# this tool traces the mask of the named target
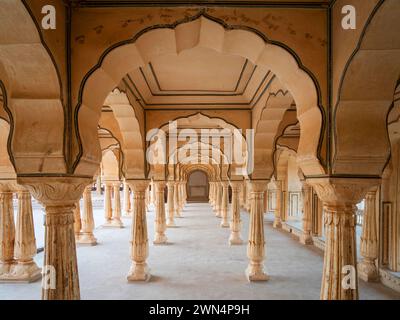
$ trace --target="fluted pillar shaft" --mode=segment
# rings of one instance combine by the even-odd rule
[[[214,186],[214,182],[209,182],[209,202],[212,206],[213,204],[213,200],[214,202],[213,198]]]
[[[231,221],[230,228],[231,232],[229,240],[229,244],[232,245],[239,245],[243,243],[240,233],[241,229],[240,205],[239,202],[239,194],[240,186],[241,182],[233,181],[230,182],[230,183],[232,190],[231,216]]]
[[[282,182],[278,180],[274,182],[276,187],[276,191],[275,196],[276,194],[276,199],[274,213],[274,218],[273,227],[276,228],[281,228],[282,226],[282,212],[283,208],[282,203],[283,199],[282,198]]]
[[[0,280],[7,276],[11,268],[14,261],[14,254],[15,232],[14,215],[13,204],[12,200],[13,194],[11,191],[5,190],[0,190]]]
[[[83,195],[83,209],[81,223],[82,221],[82,225],[81,234],[78,243],[87,245],[91,245],[93,246],[97,244],[97,240],[94,235],[93,232],[95,226],[94,221],[93,214],[92,195],[92,191],[91,184],[84,189]]]
[[[162,181],[158,181],[153,183],[153,187],[155,188],[155,204],[156,208],[155,229],[155,238],[153,242],[155,244],[163,244],[167,242],[167,238],[165,234],[166,228],[165,202],[164,201],[164,191],[166,183]]]
[[[68,300],[80,298],[78,272],[74,231],[74,213],[75,205],[81,197],[84,189],[91,181],[89,179],[77,178],[40,177],[42,178],[18,178],[18,183],[27,187],[33,196],[45,206],[46,215],[45,218],[45,244],[42,289],[42,298],[50,300]]]
[[[112,207],[112,184],[109,182],[105,182],[104,202],[105,223],[105,227],[107,225],[110,225],[112,221],[113,212]]]
[[[11,278],[18,281],[25,281],[30,282],[41,278],[41,270],[33,260],[37,253],[36,241],[35,237],[31,197],[30,193],[25,190],[18,190],[18,211],[16,229],[15,239],[14,256],[17,264],[14,266],[11,274]]]
[[[124,181],[123,194],[123,205],[124,205],[123,209],[125,217],[126,216],[130,216],[131,207],[130,194],[130,189],[127,183],[125,182]]]
[[[360,246],[360,252],[363,259],[358,265],[359,277],[365,281],[374,281],[378,280],[379,274],[375,262],[378,257],[378,239],[376,221],[376,190],[372,190],[367,193],[365,200],[364,213]]]
[[[229,199],[228,195],[229,191],[229,183],[228,181],[224,181],[223,183],[222,181],[222,189],[221,208],[221,216],[222,218],[220,226],[224,228],[228,228],[229,226],[228,213]]]
[[[174,183],[173,181],[169,181],[167,182],[168,194],[167,202],[168,208],[168,216],[167,227],[174,227],[175,225],[174,218],[175,214],[174,199]]]
[[[132,263],[127,277],[128,281],[145,281],[149,280],[150,276],[149,270],[146,261],[149,253],[148,234],[147,230],[146,209],[146,192],[149,182],[146,180],[137,180],[128,182],[133,190],[134,194],[134,208],[132,225],[131,236],[131,255]]]
[[[181,212],[179,202],[179,182],[175,181],[174,184],[174,208],[176,217],[181,217]]]
[[[302,227],[303,231],[300,237],[300,242],[304,244],[313,244],[312,231],[312,187],[305,182],[302,182],[302,194],[303,208]]]
[[[217,217],[222,217],[221,212],[222,197],[223,189],[222,191],[222,186],[221,182],[218,182],[217,185],[217,191],[216,196],[217,194],[216,201],[215,212]]]
[[[307,180],[317,192],[319,197],[323,203],[324,211],[325,241],[324,265],[321,292],[321,299],[326,300],[353,300],[358,299],[358,286],[355,225],[356,204],[362,200],[369,189],[379,184],[380,180],[376,179],[329,178],[311,179]]]
[[[114,208],[112,221],[112,225],[119,228],[123,227],[123,224],[121,218],[121,208],[120,189],[120,183],[119,181],[113,184],[114,204]]]
[[[246,202],[245,207],[247,212],[250,213],[251,207],[251,183],[248,179],[246,182]]]
[[[250,184],[250,197],[251,203],[250,212],[249,233],[249,237],[247,249],[247,255],[249,259],[249,264],[246,270],[246,278],[250,281],[264,281],[268,280],[268,276],[264,271],[264,266],[263,264],[265,256],[264,224],[263,203],[264,191],[266,190],[268,181],[259,180],[255,181],[253,180]]]
[[[100,195],[102,194],[101,183],[101,176],[99,176],[101,175],[97,176],[96,181],[96,192],[99,196]]]
[[[80,203],[78,200],[75,204],[74,213],[74,228],[75,238],[76,242],[78,242],[81,232],[81,226],[82,228],[81,220],[81,216]]]

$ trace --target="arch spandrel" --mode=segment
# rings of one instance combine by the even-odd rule
[[[400,2],[393,0],[387,0],[377,7],[362,35],[358,47],[349,61],[344,72],[339,91],[339,100],[335,108],[334,121],[334,128],[335,132],[333,149],[332,170],[334,174],[344,174],[380,176],[390,154],[390,145],[386,125],[387,115],[393,102],[393,97],[400,73],[400,40],[398,33],[400,26],[398,15],[400,8]]]

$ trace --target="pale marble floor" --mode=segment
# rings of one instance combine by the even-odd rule
[[[102,229],[103,214],[99,201],[95,201],[95,218],[97,227],[95,233],[100,245],[93,247],[78,247],[78,254],[81,294],[82,299],[318,299],[319,295],[323,258],[322,253],[318,248],[302,246],[287,233],[273,229],[269,220],[265,220],[266,250],[266,268],[270,277],[269,282],[257,283],[248,283],[243,275],[247,264],[246,246],[228,247],[229,230],[220,228],[219,219],[215,217],[208,204],[188,204],[183,213],[184,217],[176,220],[180,228],[168,229],[167,233],[170,243],[163,246],[154,246],[150,242],[150,256],[148,260],[153,276],[149,283],[128,283],[125,278],[130,265],[129,248],[130,229],[131,221],[124,218],[125,229]],[[0,284],[0,299],[40,299],[40,282],[30,284]],[[367,284],[360,282],[361,299],[400,299],[400,294],[393,291],[379,284]],[[39,245],[43,243],[42,219],[40,209],[35,206],[35,221],[37,225],[37,237]],[[154,210],[148,212],[149,236],[151,241],[153,234]],[[243,213],[243,238],[247,238],[248,214]],[[36,257],[38,264],[42,264],[43,252]]]

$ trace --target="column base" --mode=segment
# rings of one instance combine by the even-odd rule
[[[153,244],[157,245],[166,244],[168,240],[168,239],[164,234],[160,235],[162,234],[156,234],[154,239]]]
[[[97,245],[97,240],[92,233],[82,233],[76,243],[80,245],[81,246],[93,246]]]
[[[176,228],[177,226],[174,221],[168,221],[166,225],[168,229],[169,228]]]
[[[249,282],[256,281],[265,281],[269,280],[269,276],[264,272],[263,268],[263,264],[254,264],[250,262],[245,272],[246,278]]]
[[[132,265],[129,271],[127,278],[128,281],[148,281],[151,277],[150,271],[146,263],[139,264],[132,261]]]
[[[243,240],[241,238],[240,233],[236,232],[232,232],[229,239],[229,244],[232,245],[241,245],[243,244]]]
[[[369,260],[368,260],[364,258],[357,266],[358,274],[359,278],[367,282],[375,282],[379,280],[379,275],[376,267],[373,261]]]
[[[309,234],[304,234],[304,233],[300,236],[299,241],[299,242],[305,245],[312,245],[313,243],[313,239],[311,235]]]
[[[229,222],[227,221],[223,221],[225,220],[221,221],[220,226],[222,228],[229,228],[230,226]]]
[[[282,224],[281,220],[278,220],[274,219],[273,226],[273,228],[282,228]]]
[[[104,228],[124,228],[124,226],[121,220],[117,220],[113,219],[114,220],[108,221],[101,226]]]
[[[17,263],[13,265],[9,268],[9,273],[0,276],[0,282],[10,282],[25,283],[29,283],[34,282],[42,278],[41,270],[34,261],[26,263]]]
[[[12,260],[9,262],[0,262],[0,281],[4,278],[9,274],[12,267],[15,262]]]

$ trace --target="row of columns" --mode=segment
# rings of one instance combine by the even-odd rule
[[[45,248],[44,269],[54,275],[55,286],[43,287],[42,295],[43,299],[80,299],[79,282],[76,257],[75,229],[76,204],[84,191],[88,200],[87,180],[76,178],[54,178],[38,183],[36,178],[23,178],[24,184],[46,208],[45,231]],[[338,182],[320,180],[311,182],[324,204],[325,216],[326,245],[321,293],[321,299],[358,299],[358,284],[350,282],[349,286],[343,285],[343,281],[346,274],[342,271],[347,267],[357,275],[356,262],[355,229],[355,206],[362,198],[368,185],[357,182],[349,185],[348,178]],[[11,270],[26,269],[33,265],[34,245],[33,225],[32,218],[32,208],[29,209],[30,195],[23,191],[18,193],[19,207],[16,232],[13,234],[12,192],[2,189],[0,193],[0,268],[3,274],[10,274]],[[246,276],[249,281],[259,281],[268,280],[268,275],[264,272],[265,247],[263,219],[264,211],[264,198],[268,181],[260,180],[253,180],[246,183],[245,190],[250,206],[249,236],[247,246],[248,266],[246,270]],[[131,244],[131,253],[132,263],[128,276],[129,281],[148,280],[150,275],[146,262],[148,255],[148,240],[146,216],[146,192],[149,182],[145,180],[126,181],[133,191],[133,218]],[[365,227],[362,238],[364,259],[363,264],[370,266],[375,255],[374,238],[376,233],[373,226],[374,214],[366,208]],[[156,237],[165,241],[165,205],[163,205],[165,182],[155,182],[156,190]],[[227,182],[213,182],[210,188],[210,202],[217,209],[217,214],[223,219],[225,204],[227,208]],[[232,192],[231,223],[231,238],[240,236],[240,214],[238,208],[240,206],[239,185],[231,180]],[[168,181],[168,190],[173,189],[174,194],[169,193],[168,207],[174,214],[184,201],[179,200],[179,194],[184,199],[183,183]],[[305,186],[303,193],[310,192]],[[306,224],[310,221],[306,219],[302,222]],[[81,223],[81,232],[84,232]]]
[[[30,193],[26,190],[22,188],[18,188],[17,194],[18,202],[18,208],[16,225],[14,219],[13,191],[5,185],[0,185],[0,282],[32,282],[41,278],[41,270],[36,264],[33,259],[37,252],[34,230],[32,206]]]

